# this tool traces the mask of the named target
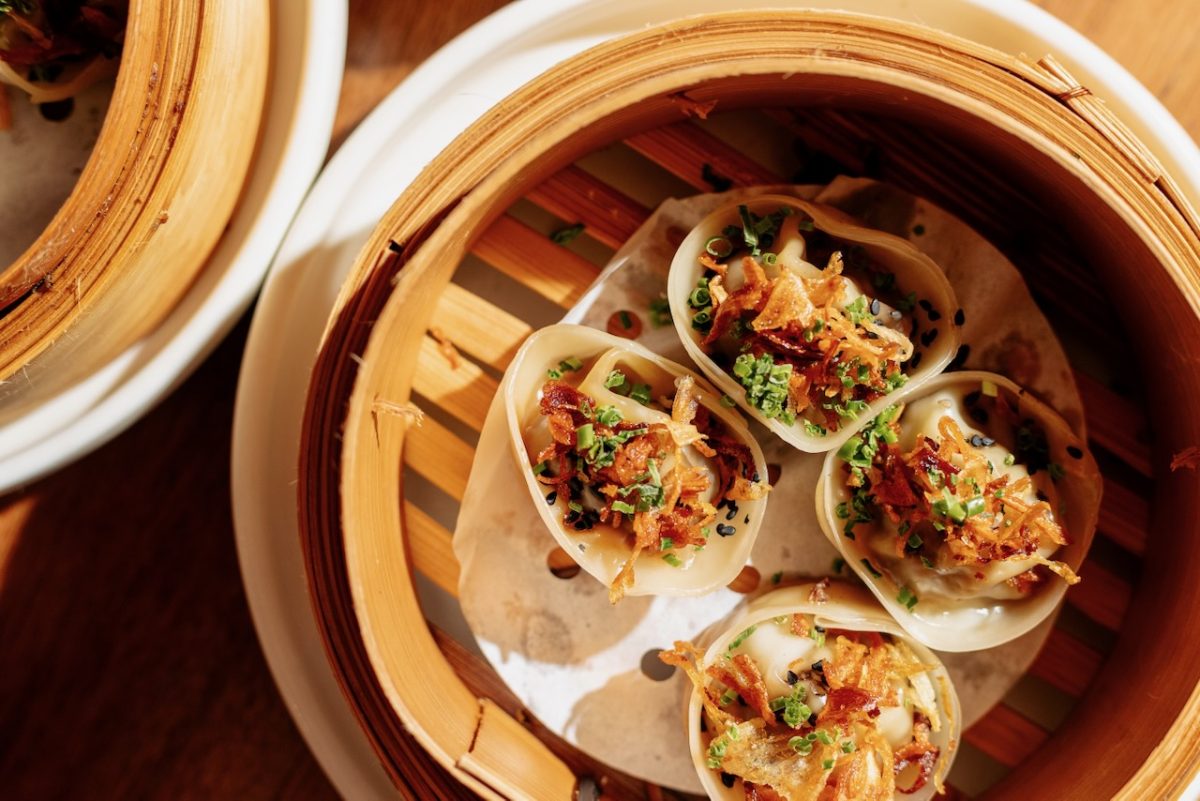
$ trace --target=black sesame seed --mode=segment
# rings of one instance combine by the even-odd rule
[[[936,321],[940,320],[942,316],[940,311],[935,309],[928,311],[927,316],[930,321]]]
[[[707,731],[707,723],[705,718],[702,714],[700,722],[700,730],[702,733]]]
[[[736,533],[736,529],[733,525],[718,524],[717,528],[717,532],[720,536],[725,537],[731,536]]]
[[[812,713],[807,720],[808,726],[816,726],[817,722],[817,713]]]
[[[793,685],[797,683],[799,677],[794,671],[788,670],[786,676],[786,684]]]
[[[881,304],[878,298],[872,300],[869,308],[872,315],[879,315],[881,308]]]
[[[752,483],[757,483],[761,480],[758,472],[756,470],[750,479]]]
[[[556,502],[558,493],[556,491],[552,491],[546,495],[545,498],[548,505],[554,505]]]
[[[982,397],[982,393],[978,390],[974,390],[964,395],[964,402],[969,406],[976,406]]]
[[[737,515],[739,511],[738,504],[734,501],[730,501],[728,505],[730,510],[726,514],[725,519],[730,520],[734,519]]]
[[[749,524],[750,520],[750,516],[746,515],[743,520],[744,524]]]
[[[819,660],[812,664],[811,668],[814,672],[823,673],[824,668],[823,664],[823,660]]]
[[[784,709],[780,709],[775,711],[774,716],[775,714],[775,721],[778,723],[784,723]]]
[[[732,788],[736,781],[736,777],[732,774],[725,772],[721,772],[721,781],[726,788]]]
[[[955,313],[954,317],[954,321],[955,325],[960,326],[965,325],[965,314],[963,309],[959,308]]]
[[[919,366],[921,362],[923,354],[920,352],[916,352],[910,361],[909,365],[911,370],[916,370]]]
[[[918,300],[918,304],[922,309],[928,313],[930,313],[935,310],[932,304],[929,300],[925,299]]]
[[[1075,446],[1071,445],[1066,448],[1067,453],[1073,458],[1077,459],[1081,459],[1084,455],[1081,449]]]
[[[931,345],[936,339],[939,333],[939,329],[934,328],[921,335],[920,339],[923,345],[927,347]]]
[[[968,440],[970,445],[977,448],[988,447],[995,444],[995,440],[991,438],[983,436],[979,434],[973,434]]]
[[[989,421],[989,416],[985,409],[977,407],[969,409],[969,414],[974,421],[981,424],[985,424]]]

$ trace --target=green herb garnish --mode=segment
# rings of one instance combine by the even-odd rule
[[[550,234],[550,239],[557,244],[561,245],[565,245],[573,241],[584,232],[585,228],[584,223],[576,223],[576,224],[556,230]]]

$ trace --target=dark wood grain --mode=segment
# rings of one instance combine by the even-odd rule
[[[237,371],[246,333],[243,323],[194,376],[144,420],[93,455],[22,491],[0,498],[0,796],[6,799],[97,798],[203,799],[326,798],[336,795],[296,731],[265,667],[248,613],[237,566],[228,496],[228,443]],[[1039,4],[1062,17],[1107,48],[1167,103],[1194,136],[1200,128],[1200,105],[1190,102],[1200,87],[1200,34],[1191,0],[1040,0]],[[336,145],[401,78],[447,39],[500,5],[502,0],[352,0],[347,74],[337,118]]]

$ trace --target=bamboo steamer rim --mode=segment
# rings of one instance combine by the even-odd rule
[[[601,45],[558,66],[508,98],[451,144],[394,204],[363,249],[340,295],[315,366],[306,407],[299,485],[301,531],[318,618],[348,696],[394,778],[403,773],[406,742],[387,737],[403,726],[451,774],[484,794],[563,799],[574,784],[563,764],[522,728],[470,693],[450,668],[424,625],[403,546],[401,505],[397,502],[405,421],[379,413],[376,401],[403,402],[411,392],[412,366],[435,301],[473,237],[541,172],[570,158],[576,132],[587,129],[594,140],[619,127],[621,110],[639,104],[661,116],[680,91],[699,103],[711,98],[711,86],[800,72],[884,84],[963,111],[1035,147],[1115,214],[1159,263],[1176,296],[1170,319],[1195,327],[1198,291],[1194,270],[1200,248],[1196,215],[1149,154],[1052,60],[1037,66],[935,31],[859,15],[825,12],[743,12],[690,19]],[[1127,769],[1119,778],[1090,777],[1120,798],[1160,797],[1179,790],[1200,760],[1200,747],[1184,735],[1200,718],[1195,675],[1189,675],[1188,696],[1147,766],[1126,752]],[[1055,755],[1063,752],[1061,737],[1020,771],[1036,778],[1006,782],[1007,797],[1015,797],[1049,775]],[[494,760],[498,749],[509,763]]]
[[[93,150],[71,192],[46,228],[17,260],[0,271],[0,381],[23,376],[0,393],[0,414],[14,418],[96,370],[158,325],[190,288],[224,230],[248,176],[265,103],[270,53],[268,0],[205,0],[199,4],[134,0],[130,6],[124,47],[110,106]]]

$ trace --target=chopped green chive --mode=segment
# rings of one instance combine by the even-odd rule
[[[876,578],[882,578],[882,573],[876,569],[869,559],[863,558],[861,562],[872,576]]]
[[[1004,458],[1003,463],[1007,466],[1011,466],[1015,464],[1015,455],[1012,453],[1007,453]]]
[[[918,604],[918,597],[906,586],[900,588],[897,598],[897,601],[905,606],[911,611]]]
[[[845,559],[838,557],[833,560],[832,565],[832,570],[835,575],[840,575],[845,567]]]
[[[705,250],[709,255],[719,259],[728,257],[733,251],[733,245],[728,238],[718,235],[710,238],[705,244]]]
[[[823,761],[822,765],[824,770],[831,770],[834,766],[835,760],[831,758],[828,758]]]
[[[576,429],[577,445],[577,450],[581,451],[590,448],[596,443],[596,439],[593,424],[589,423]]]
[[[842,742],[841,747],[842,751],[847,754],[852,753],[856,750],[856,745],[854,741],[849,740]]]
[[[636,510],[633,505],[623,501],[615,500],[610,504],[613,511],[629,515],[634,514]]]
[[[980,495],[968,499],[965,503],[965,513],[968,517],[980,514],[986,509],[986,503],[984,497]]]
[[[651,389],[649,384],[635,384],[629,392],[629,397],[642,405],[647,406],[651,404]]]
[[[733,372],[745,389],[747,400],[768,419],[780,418],[786,423],[791,415],[786,408],[788,396],[787,391],[792,372],[792,364],[776,365],[768,354],[764,354],[757,358],[749,354],[743,353],[736,358],[733,368]]]
[[[665,553],[662,558],[665,562],[671,566],[677,568],[681,567],[683,563],[674,553]]]
[[[788,740],[788,745],[801,755],[806,755],[811,754],[813,747],[813,743],[802,736],[794,736]]]
[[[728,652],[732,652],[742,645],[756,630],[756,626],[752,625],[736,636],[733,641],[731,641],[727,649]]]
[[[865,295],[860,295],[850,303],[844,307],[843,311],[853,325],[859,325],[870,316],[869,311],[869,304]]]
[[[556,230],[550,234],[551,240],[557,244],[561,245],[565,245],[573,241],[584,232],[585,228],[584,223],[579,223]]]
[[[626,376],[619,370],[614,370],[609,373],[604,382],[604,386],[607,388],[612,389],[620,387],[626,384]]]
[[[720,400],[720,402],[723,407],[730,408],[734,407],[736,405],[736,401],[730,396],[726,394],[723,394]]]
[[[780,583],[783,574],[782,571],[778,571],[771,576],[771,582],[776,585]]]
[[[653,326],[657,328],[671,324],[672,320],[669,302],[664,298],[657,298],[650,301],[649,306],[650,318]]]

